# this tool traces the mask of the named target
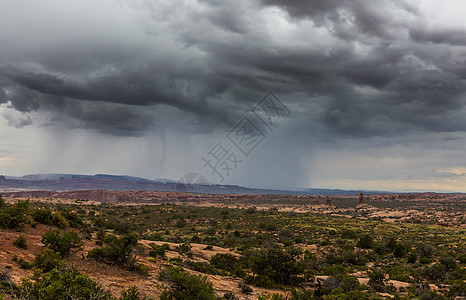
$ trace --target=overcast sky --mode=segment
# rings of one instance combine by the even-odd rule
[[[176,1],[114,0],[50,1],[0,0],[0,174],[19,175],[34,173],[126,174],[150,178],[179,178],[189,172],[201,173],[211,183],[225,183],[259,187],[288,188],[309,187],[396,190],[466,191],[466,17],[466,4],[461,0],[395,0],[389,1],[339,0],[182,0]],[[263,108],[278,105],[277,115]],[[268,91],[273,94],[260,103]]]

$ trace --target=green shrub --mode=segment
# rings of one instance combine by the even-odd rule
[[[187,267],[195,271],[200,272],[205,274],[220,275],[221,273],[219,270],[207,262],[196,262],[189,260],[188,259],[185,263]]]
[[[466,297],[466,282],[465,282],[461,280],[457,280],[452,282],[451,283],[448,294],[448,296],[452,298],[453,299],[456,297],[462,299]]]
[[[175,248],[175,252],[176,251],[181,254],[185,254],[189,252],[190,250],[191,252],[192,247],[189,243],[186,243],[182,244]]]
[[[20,235],[19,234],[18,238],[13,241],[13,245],[19,248],[26,249],[28,248],[26,238],[24,236]]]
[[[463,268],[458,268],[458,267],[452,270],[448,273],[448,279],[451,280],[455,281],[456,280],[466,280],[466,273]]]
[[[256,276],[254,279],[254,284],[266,287],[270,287],[269,283],[269,279],[278,284],[291,284],[296,283],[299,279],[298,274],[302,273],[302,265],[297,261],[302,252],[301,250],[293,247],[287,248],[281,248],[277,245],[275,246],[271,246],[267,248],[258,250],[249,250],[244,253],[244,262]]]
[[[143,275],[148,276],[151,269],[150,267],[144,264],[140,263],[138,263],[135,268],[135,269],[139,274]]]
[[[357,236],[356,232],[354,230],[348,229],[346,229],[341,232],[341,238],[348,239],[355,239]]]
[[[446,274],[446,270],[444,266],[441,264],[436,263],[430,266],[427,266],[422,269],[422,276],[427,279],[432,281],[436,281],[444,279]]]
[[[356,290],[360,289],[360,285],[359,282],[356,277],[351,276],[347,275],[340,274],[338,275],[329,276],[323,283],[323,288],[325,288],[328,290],[334,290],[340,288],[341,288],[343,292],[347,292]]]
[[[71,226],[70,225],[67,219],[59,212],[52,212],[52,210],[48,209],[39,209],[32,212],[32,215],[35,221],[43,224],[55,226],[61,228],[65,228],[69,226]]]
[[[61,257],[68,255],[72,249],[76,250],[82,248],[84,244],[75,231],[67,231],[51,230],[42,236],[41,242],[49,248],[54,251],[60,253]]]
[[[26,269],[30,269],[32,267],[31,263],[27,261],[22,258],[21,257],[18,261],[18,265],[19,264],[21,268]]]
[[[147,298],[145,296],[141,295],[136,286],[133,286],[122,292],[120,300],[146,300]]]
[[[102,241],[104,241],[107,233],[106,232],[104,229],[99,229],[96,234],[96,236],[97,240]]]
[[[413,251],[411,251],[408,256],[407,261],[407,262],[412,264],[416,263],[417,259],[417,253]]]
[[[260,294],[259,294],[257,299],[260,300],[286,300],[285,296],[282,295],[277,293],[269,294],[265,292]]]
[[[440,258],[440,262],[442,266],[443,265],[447,271],[449,271],[453,270],[457,267],[457,263],[455,259],[453,257],[449,256],[444,256]]]
[[[166,251],[170,248],[168,244],[164,243],[163,245],[157,245],[154,243],[150,243],[149,246],[153,249],[149,251],[149,255],[155,258],[155,257],[159,256],[165,259],[166,259]]]
[[[411,278],[410,277],[410,273],[409,268],[405,267],[400,265],[401,266],[395,266],[388,269],[389,278],[392,280],[396,280],[406,282],[412,282]]]
[[[33,261],[33,266],[36,268],[40,269],[44,272],[48,272],[54,269],[60,269],[64,267],[65,263],[61,258],[61,257],[60,253],[58,253],[50,249],[46,249],[41,253],[37,253]]]
[[[241,290],[242,293],[247,295],[252,294],[253,290],[250,286],[243,282],[240,282],[238,285],[238,286]]]
[[[62,300],[84,299],[107,300],[113,299],[113,298],[110,292],[106,291],[99,285],[93,281],[86,275],[81,273],[75,269],[71,269],[64,271],[53,269],[34,283],[32,291],[33,299]]]
[[[23,230],[24,224],[28,221],[25,214],[29,208],[29,201],[19,201],[13,205],[4,203],[0,209],[0,228],[16,229],[18,231]]]
[[[292,289],[291,292],[291,299],[289,300],[313,300],[315,299],[313,296],[314,293],[312,289],[306,289],[308,290],[300,289]]]
[[[69,225],[70,226],[76,228],[82,227],[84,224],[84,220],[76,213],[69,209],[68,209],[61,212],[62,216],[68,221]]]
[[[166,281],[170,287],[164,290],[160,298],[162,300],[183,300],[187,299],[208,300],[215,300],[214,290],[211,283],[207,279],[205,276],[191,275],[186,271],[179,267],[170,267],[170,266],[161,271],[160,280]]]
[[[384,270],[375,269],[373,270],[368,272],[369,278],[369,280],[368,285],[374,287],[383,287],[388,280],[386,279],[385,274],[383,271]]]
[[[421,257],[430,258],[433,256],[434,248],[431,244],[427,243],[422,243],[424,244],[419,245],[417,249],[419,254]]]
[[[386,245],[379,243],[374,243],[373,247],[372,248],[377,254],[382,255],[387,253],[387,250]]]
[[[466,264],[466,254],[461,254],[458,259],[459,259],[460,263],[462,264]]]
[[[123,220],[115,218],[107,219],[106,219],[102,217],[97,218],[93,220],[95,226],[99,228],[111,229],[114,233],[119,234],[126,234],[130,233],[136,229],[136,228],[135,224],[127,222]]]
[[[398,244],[398,243],[395,239],[395,238],[391,237],[393,238],[391,238],[386,242],[385,246],[388,252],[393,252]]]
[[[419,262],[424,265],[430,264],[432,261],[433,260],[424,256],[422,256],[419,258]]]
[[[407,252],[406,246],[400,243],[397,243],[393,250],[393,254],[395,257],[400,258],[405,256]]]
[[[132,233],[130,234],[125,234],[119,238],[116,236],[111,234],[106,236],[104,242],[108,245],[101,248],[95,248],[88,252],[88,257],[104,262],[108,264],[116,264],[121,267],[135,268],[135,259],[133,253],[133,248],[137,243],[139,238],[136,234]]]
[[[174,258],[170,258],[168,261],[174,265],[181,265],[183,261],[184,260],[180,257],[172,257]]]
[[[348,270],[343,266],[341,265],[335,265],[333,266],[328,266],[324,269],[323,274],[324,275],[332,275],[343,274],[347,273]]]
[[[234,273],[235,269],[238,267],[240,262],[239,259],[234,256],[235,255],[229,254],[218,253],[211,257],[210,262],[212,265],[219,269],[232,273]]]
[[[373,238],[371,235],[367,234],[363,236],[362,236],[358,242],[356,246],[364,249],[370,249],[372,248],[374,243]]]
[[[368,261],[368,260],[365,253],[361,251],[346,250],[341,254],[340,261],[344,263],[348,263],[354,265],[365,265]]]
[[[223,297],[219,299],[222,300],[239,300],[239,299],[234,293],[228,292],[229,293],[225,293]]]

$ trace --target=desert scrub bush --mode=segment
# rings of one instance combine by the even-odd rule
[[[43,272],[48,272],[54,269],[60,269],[65,266],[65,262],[62,259],[60,253],[58,253],[50,249],[46,249],[42,252],[36,254],[35,257],[33,261],[33,265],[36,269],[40,269]]]
[[[450,256],[442,256],[439,261],[445,268],[445,269],[449,271],[453,270],[457,267],[457,263],[454,257]]]
[[[410,269],[406,267],[401,265],[397,265],[389,268],[387,270],[388,275],[391,280],[396,280],[406,282],[412,282],[412,280],[410,276]]]
[[[422,276],[426,279],[432,281],[439,281],[444,279],[446,275],[446,271],[445,267],[441,264],[437,263],[433,264],[434,265],[424,267],[422,270]]]
[[[140,274],[145,276],[149,276],[149,273],[151,269],[152,268],[144,264],[140,263],[139,263],[135,265],[135,271]]]
[[[378,292],[384,292],[385,290],[385,285],[388,280],[385,276],[385,272],[383,270],[375,269],[373,270],[368,272],[369,278],[369,280],[368,285]]]
[[[299,279],[298,275],[302,273],[303,269],[302,265],[299,260],[302,253],[300,249],[292,247],[286,248],[281,248],[277,245],[273,246],[272,245],[264,249],[249,250],[245,252],[243,258],[244,264],[248,266],[255,275],[252,279],[252,283],[266,287],[271,287],[274,283],[286,285],[296,283]]]
[[[192,246],[188,243],[184,243],[175,248],[175,252],[176,251],[181,254],[185,254],[189,252],[190,250],[191,252]]]
[[[253,289],[250,286],[243,282],[239,282],[241,283],[238,283],[238,287],[240,288],[242,293],[248,295],[253,293]]]
[[[131,286],[133,287],[130,287],[126,290],[122,291],[120,300],[146,300],[147,298],[140,293],[136,286]]]
[[[455,297],[457,297],[461,299],[463,299],[463,297],[466,297],[466,282],[461,280],[456,280],[458,281],[452,281],[447,295],[453,299],[455,299]]]
[[[162,300],[183,300],[187,299],[208,300],[215,300],[214,290],[212,285],[205,276],[192,275],[180,267],[167,266],[160,274],[160,279],[168,283],[169,287],[164,290],[160,298]]]
[[[434,248],[431,244],[427,243],[422,243],[424,244],[419,245],[417,249],[418,253],[421,257],[428,258],[432,258],[434,250]]]
[[[323,275],[329,275],[346,274],[348,271],[348,269],[341,265],[334,265],[332,266],[327,266],[323,271]]]
[[[340,289],[344,292],[348,292],[352,291],[359,290],[361,287],[357,278],[349,275],[337,274],[339,275],[333,275],[328,277],[323,283],[320,290],[315,292],[321,295],[325,295],[329,294],[333,290]]]
[[[44,224],[49,225],[55,226],[61,228],[65,228],[69,226],[70,225],[67,219],[59,212],[52,212],[52,210],[48,209],[38,209],[34,211],[31,214],[36,222]]]
[[[19,258],[18,262],[19,266],[23,269],[31,269],[32,267],[31,263],[27,261],[22,258]]]
[[[281,294],[276,293],[270,294],[264,292],[260,294],[257,297],[258,300],[286,300],[285,296],[284,296]]]
[[[42,236],[41,242],[46,246],[52,250],[59,253],[63,257],[69,254],[73,250],[77,250],[82,248],[84,244],[78,235],[75,231],[68,231],[50,230]]]
[[[315,299],[313,295],[314,294],[313,290],[309,289],[305,290],[306,289],[292,289],[291,292],[291,299],[289,300],[313,300]]]
[[[135,259],[133,253],[133,248],[137,243],[139,238],[135,233],[129,233],[131,234],[126,234],[120,237],[110,234],[105,236],[104,242],[108,245],[107,246],[92,249],[88,254],[88,257],[104,262],[108,264],[116,264],[121,267],[134,268]]]
[[[374,242],[373,237],[369,234],[365,234],[367,235],[363,235],[359,240],[357,244],[357,248],[358,247],[365,249],[371,249],[373,246]]]
[[[225,293],[222,298],[218,299],[221,300],[239,300],[239,299],[234,293],[228,292],[229,293]]]
[[[15,204],[6,204],[3,200],[0,195],[0,198],[3,204],[0,209],[0,228],[16,229],[17,231],[21,231],[28,220],[25,215],[29,208],[29,201],[19,201]]]
[[[355,239],[357,236],[356,232],[354,230],[348,229],[344,229],[341,233],[341,238],[346,239]]]
[[[107,219],[102,217],[98,217],[93,220],[94,225],[98,228],[107,229],[111,229],[116,234],[122,234],[120,235],[127,234],[137,231],[137,225],[134,223],[129,222],[123,219],[112,217]]]
[[[153,249],[149,251],[149,255],[155,258],[158,256],[164,259],[168,259],[166,257],[166,251],[170,249],[170,247],[169,245],[165,243],[162,245],[157,245],[154,243],[150,243],[149,246]]]
[[[185,266],[190,269],[199,272],[206,274],[219,275],[224,275],[221,271],[216,268],[212,265],[207,262],[197,262],[190,260],[186,260],[185,262]],[[225,273],[227,272],[222,272]]]
[[[32,299],[65,300],[84,299],[107,300],[114,299],[110,292],[106,291],[98,284],[89,278],[89,276],[81,273],[75,269],[62,270],[54,269],[47,273],[46,273],[35,282],[32,287]]]
[[[400,243],[397,243],[393,250],[393,254],[396,258],[400,258],[406,256],[407,253],[410,247],[408,245]]]
[[[75,212],[70,209],[66,209],[61,212],[61,214],[68,222],[70,224],[68,225],[74,228],[79,228],[85,225],[84,220]]]
[[[416,263],[417,259],[417,253],[414,251],[410,251],[408,255],[407,262],[412,264]]]
[[[26,249],[28,248],[26,239],[23,235],[19,235],[18,238],[17,238],[13,241],[13,245],[17,247],[22,249]]]
[[[235,255],[229,254],[217,253],[210,258],[210,263],[218,269],[226,271],[233,274],[238,267],[240,266],[240,262],[239,259],[234,256]]]

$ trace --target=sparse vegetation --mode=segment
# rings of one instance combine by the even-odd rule
[[[71,230],[65,231],[51,230],[44,234],[41,241],[45,246],[56,252],[60,253],[60,255],[65,256],[69,254],[71,250],[75,250],[80,249],[83,245],[82,241],[76,232]]]
[[[161,295],[160,300],[180,300],[187,299],[210,300],[215,300],[214,290],[211,283],[207,279],[205,276],[191,275],[186,271],[179,267],[174,267],[168,266],[161,272],[160,279],[167,282],[168,286]]]
[[[13,245],[14,245],[19,248],[26,249],[28,248],[26,239],[23,235],[19,235],[18,238],[13,241]]]
[[[25,215],[29,207],[29,201],[19,201],[15,204],[11,204],[5,203],[0,194],[0,228],[14,229],[18,231],[22,230],[26,222],[28,221]]]
[[[153,269],[164,266],[159,278],[164,284],[162,299],[208,299],[215,299],[213,280],[218,276],[235,276],[232,292],[216,295],[222,299],[235,299],[249,295],[263,299],[381,299],[380,293],[388,293],[396,299],[439,299],[465,296],[466,274],[465,229],[419,223],[401,222],[391,223],[376,219],[350,218],[317,214],[305,214],[281,212],[275,209],[261,210],[256,207],[228,209],[224,208],[165,205],[150,206],[88,205],[47,205],[24,202],[10,204],[0,201],[0,211],[13,213],[14,219],[23,220],[6,229],[15,236],[7,242],[11,248],[14,243],[18,252],[8,255],[9,264],[4,265],[13,271],[34,268],[34,275],[19,285],[10,284],[7,274],[0,282],[6,295],[17,295],[21,291],[28,291],[33,299],[42,293],[47,300],[52,292],[66,299],[63,293],[70,293],[76,298],[96,295],[96,299],[116,299],[78,268],[81,260],[92,259],[108,264],[110,268],[121,268],[138,276],[153,276]],[[24,227],[32,216],[38,224],[36,231],[52,227],[40,240],[47,248],[36,254],[33,261],[21,252],[35,247],[28,234],[29,226]],[[120,299],[149,299],[138,289],[132,287],[121,291]],[[257,295],[254,291],[258,287],[276,291]],[[79,251],[84,247],[83,236],[90,238],[85,251]],[[80,271],[66,264],[71,260]],[[366,284],[360,284],[357,278],[365,280]],[[392,283],[403,283],[395,288]],[[22,228],[22,233],[13,232]]]
[[[135,259],[133,255],[133,247],[137,244],[138,238],[137,234],[131,233],[132,234],[127,234],[120,237],[111,234],[104,236],[104,241],[107,245],[100,248],[96,248],[92,250],[88,253],[88,257],[91,258],[102,261],[109,264],[115,264],[121,267],[135,268]]]

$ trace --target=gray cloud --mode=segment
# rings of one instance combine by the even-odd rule
[[[383,1],[375,3],[360,0],[346,1],[297,1],[263,0],[259,1],[210,1],[167,3],[138,2],[130,5],[108,6],[109,11],[97,10],[82,28],[60,16],[71,14],[61,5],[48,21],[43,20],[44,12],[39,10],[33,20],[39,20],[37,31],[51,35],[45,40],[36,39],[25,28],[18,28],[18,37],[9,36],[11,46],[2,46],[5,54],[0,59],[0,78],[3,94],[0,99],[21,112],[46,112],[55,115],[48,124],[58,121],[73,127],[93,129],[116,135],[142,135],[154,128],[161,119],[157,107],[161,105],[172,107],[198,119],[197,131],[206,132],[220,126],[227,129],[236,123],[243,113],[268,90],[274,90],[293,107],[305,107],[307,102],[317,103],[318,117],[300,127],[321,126],[333,134],[361,138],[396,135],[412,131],[452,132],[466,130],[466,122],[462,116],[464,112],[465,79],[463,29],[447,30],[429,29],[428,21],[420,12],[418,7],[407,1]],[[287,29],[272,25],[274,7],[286,12]],[[51,26],[55,19],[64,22],[62,31]],[[4,25],[16,26],[20,21],[9,18]],[[114,9],[121,18],[109,17]],[[279,30],[288,30],[290,34],[281,34]],[[454,51],[447,45],[456,45]],[[227,104],[218,99],[228,99]],[[101,23],[107,17],[107,24]]]
[[[4,153],[0,164],[13,172],[97,172],[129,173],[136,176],[180,178],[184,173],[195,171],[207,173],[200,158],[228,132],[267,91],[274,91],[291,110],[291,115],[255,149],[230,180],[234,184],[272,186],[308,186],[315,182],[327,187],[344,184],[349,188],[365,187],[372,180],[394,180],[391,184],[396,187],[405,180],[422,181],[431,180],[433,190],[437,182],[459,186],[456,166],[464,166],[466,126],[465,109],[466,48],[461,20],[447,22],[428,13],[425,1],[313,0],[309,1],[285,0],[111,1],[39,1],[0,2],[0,124],[0,138],[15,145],[13,152]]]
[[[414,28],[410,30],[409,34],[412,39],[417,42],[429,42],[437,44],[445,44],[461,46],[466,46],[466,29],[462,28],[436,28],[428,29],[424,27],[422,28]]]

